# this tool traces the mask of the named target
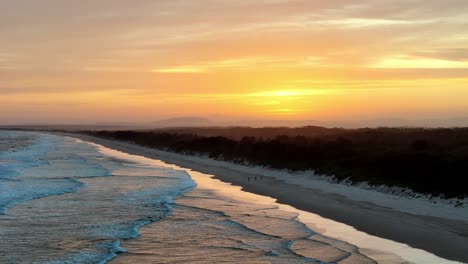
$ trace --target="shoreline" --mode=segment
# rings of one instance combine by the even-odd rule
[[[277,203],[276,199],[244,191],[239,186],[216,179],[211,175],[205,174],[162,161],[120,151],[87,141],[79,141],[97,147],[102,154],[145,165],[169,168],[186,173],[197,184],[194,188],[182,194],[173,200],[171,214],[161,219],[156,223],[143,226],[139,231],[140,236],[130,240],[122,241],[121,246],[130,253],[117,256],[108,263],[151,263],[161,246],[158,241],[162,239],[161,229],[179,228],[180,222],[189,220],[191,228],[206,229],[208,235],[217,241],[216,237],[225,237],[225,228],[236,222],[242,228],[258,234],[283,239],[290,242],[277,248],[272,248],[254,257],[269,256],[268,252],[275,254],[280,258],[279,262],[286,263],[288,257],[286,251],[296,256],[315,259],[318,261],[346,263],[364,263],[368,264],[387,263],[444,263],[446,259],[441,259],[427,252],[410,248],[405,245],[364,234],[350,227],[292,207]],[[321,232],[338,231],[339,233],[358,238],[355,244],[325,236]],[[218,235],[213,237],[212,225],[219,221],[219,217],[227,217],[229,225],[217,229]],[[183,216],[186,209],[214,213],[209,219],[200,219],[198,214],[193,212],[188,215]],[[189,239],[191,243],[199,239],[205,240],[205,233],[201,234],[192,229],[194,235],[188,237],[184,234],[178,240]],[[137,253],[141,248],[141,243],[145,244],[145,248],[153,248],[157,251],[151,250],[142,256]],[[198,256],[194,251],[205,250],[196,247],[191,249],[173,249],[169,251],[187,250]],[[215,220],[207,226],[193,227],[199,224],[196,219],[202,222]],[[281,221],[274,225],[263,225],[263,221],[269,222],[274,219]],[[229,259],[233,263],[248,262],[248,259]],[[297,247],[293,245],[310,242],[314,246]],[[219,259],[215,256],[210,262],[219,262],[226,259]],[[227,238],[236,241],[238,234],[232,233],[233,238]],[[289,227],[292,234],[284,231],[285,225]],[[185,259],[176,261],[187,262],[187,257],[184,253]],[[233,245],[238,254],[240,248]],[[226,247],[225,241],[218,246]],[[382,248],[391,249],[383,252]],[[179,222],[167,225],[172,221]],[[178,233],[173,231],[169,235]],[[321,245],[317,251],[317,244]],[[168,255],[169,260],[174,260]]]
[[[167,163],[187,168],[206,174],[212,175],[217,179],[242,187],[244,191],[276,198],[278,203],[290,205],[298,209],[316,214],[351,226],[368,234],[407,244],[412,247],[425,250],[444,258],[457,261],[468,262],[468,224],[461,221],[411,214],[376,205],[372,203],[353,201],[343,196],[310,189],[303,186],[287,183],[271,177],[245,173],[227,167],[204,164],[191,160],[189,156],[169,153],[129,143],[98,138],[90,136],[77,134],[58,133],[62,135],[96,143],[107,147],[133,154],[161,160]],[[260,179],[255,181],[255,176]]]

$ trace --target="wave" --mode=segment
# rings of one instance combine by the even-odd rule
[[[19,133],[4,131],[0,131],[0,144],[5,145],[0,151],[0,178],[9,178],[21,175],[22,171],[26,169],[42,165],[47,163],[47,161],[43,159],[44,154],[47,152],[51,145],[50,142],[50,137],[37,135],[39,134],[25,132]]]
[[[121,240],[116,240],[97,244],[94,246],[98,249],[101,251],[90,252],[92,251],[82,251],[68,255],[67,257],[57,260],[52,260],[41,262],[47,264],[52,264],[75,263],[95,263],[102,264],[106,263],[115,257],[117,254],[126,252],[126,250],[121,247]],[[39,263],[38,261],[33,263]]]
[[[102,155],[95,146],[58,136],[29,133],[25,133],[35,139],[34,144],[26,145],[17,143],[24,147],[2,151],[0,158],[2,175],[0,179],[0,228],[6,236],[2,236],[0,247],[8,250],[9,254],[0,256],[0,262],[71,263],[105,263],[120,253],[126,252],[120,245],[120,241],[138,237],[143,226],[162,219],[171,214],[173,199],[194,188],[195,184],[187,173],[156,166],[149,166],[114,155]],[[24,138],[24,131],[8,135],[18,141]]]
[[[46,135],[30,132],[7,132],[1,131],[0,138],[2,142],[9,146],[8,149],[4,149],[0,154],[0,214],[7,214],[7,209],[28,201],[54,195],[61,195],[67,193],[74,192],[82,188],[85,184],[74,178],[84,177],[88,175],[99,176],[109,175],[109,170],[103,170],[97,165],[93,166],[84,159],[75,154],[73,158],[66,153],[54,154],[58,146],[64,143],[63,138],[50,135]],[[85,170],[70,171],[70,168],[61,168],[56,164],[61,158],[71,164],[81,164],[81,168],[87,168],[87,174]]]
[[[66,178],[62,179],[41,179],[11,180],[4,180],[0,179],[0,215],[7,213],[7,209],[28,201],[54,195],[61,195],[67,193],[74,192],[82,188],[84,184],[72,178]]]

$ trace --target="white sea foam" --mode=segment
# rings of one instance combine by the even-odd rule
[[[46,161],[42,158],[51,145],[49,140],[54,136],[46,135],[41,136],[37,134],[25,132],[21,133],[17,133],[5,131],[1,131],[0,134],[1,143],[8,145],[6,148],[0,151],[0,178],[9,178],[20,175],[23,170],[46,163]]]
[[[31,200],[49,196],[52,195],[58,195],[76,191],[84,185],[80,182],[70,178],[65,178],[63,179],[36,179],[14,180],[10,180],[0,179],[0,215],[6,213],[7,209],[21,203]]]

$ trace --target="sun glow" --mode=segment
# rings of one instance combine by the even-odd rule
[[[245,95],[246,101],[253,105],[257,108],[257,111],[261,111],[267,115],[272,117],[277,116],[282,116],[286,115],[291,116],[300,116],[315,109],[317,105],[321,105],[322,98],[329,95],[338,93],[340,90],[318,89],[280,89],[276,90],[270,90],[251,93]]]
[[[305,90],[307,89],[289,89],[287,90],[279,90],[263,91],[249,94],[251,95],[249,96],[256,97],[295,97],[306,96],[319,95],[335,93],[336,91],[321,89]]]

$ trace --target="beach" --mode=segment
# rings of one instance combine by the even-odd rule
[[[156,150],[128,143],[75,134],[66,134],[64,135],[105,146],[109,148],[136,155],[159,160],[198,172],[211,175],[220,180],[240,186],[246,191],[275,198],[279,203],[293,206],[298,209],[313,213],[351,226],[368,234],[392,240],[401,243],[409,245],[414,248],[425,250],[443,258],[464,262],[468,262],[468,225],[464,220],[436,217],[429,214],[418,215],[393,209],[368,202],[352,200],[344,196],[330,193],[325,190],[314,189],[304,186],[291,184],[273,177],[256,173],[248,173],[225,166],[216,166],[209,162],[200,162],[203,158],[193,159],[193,157]]]

